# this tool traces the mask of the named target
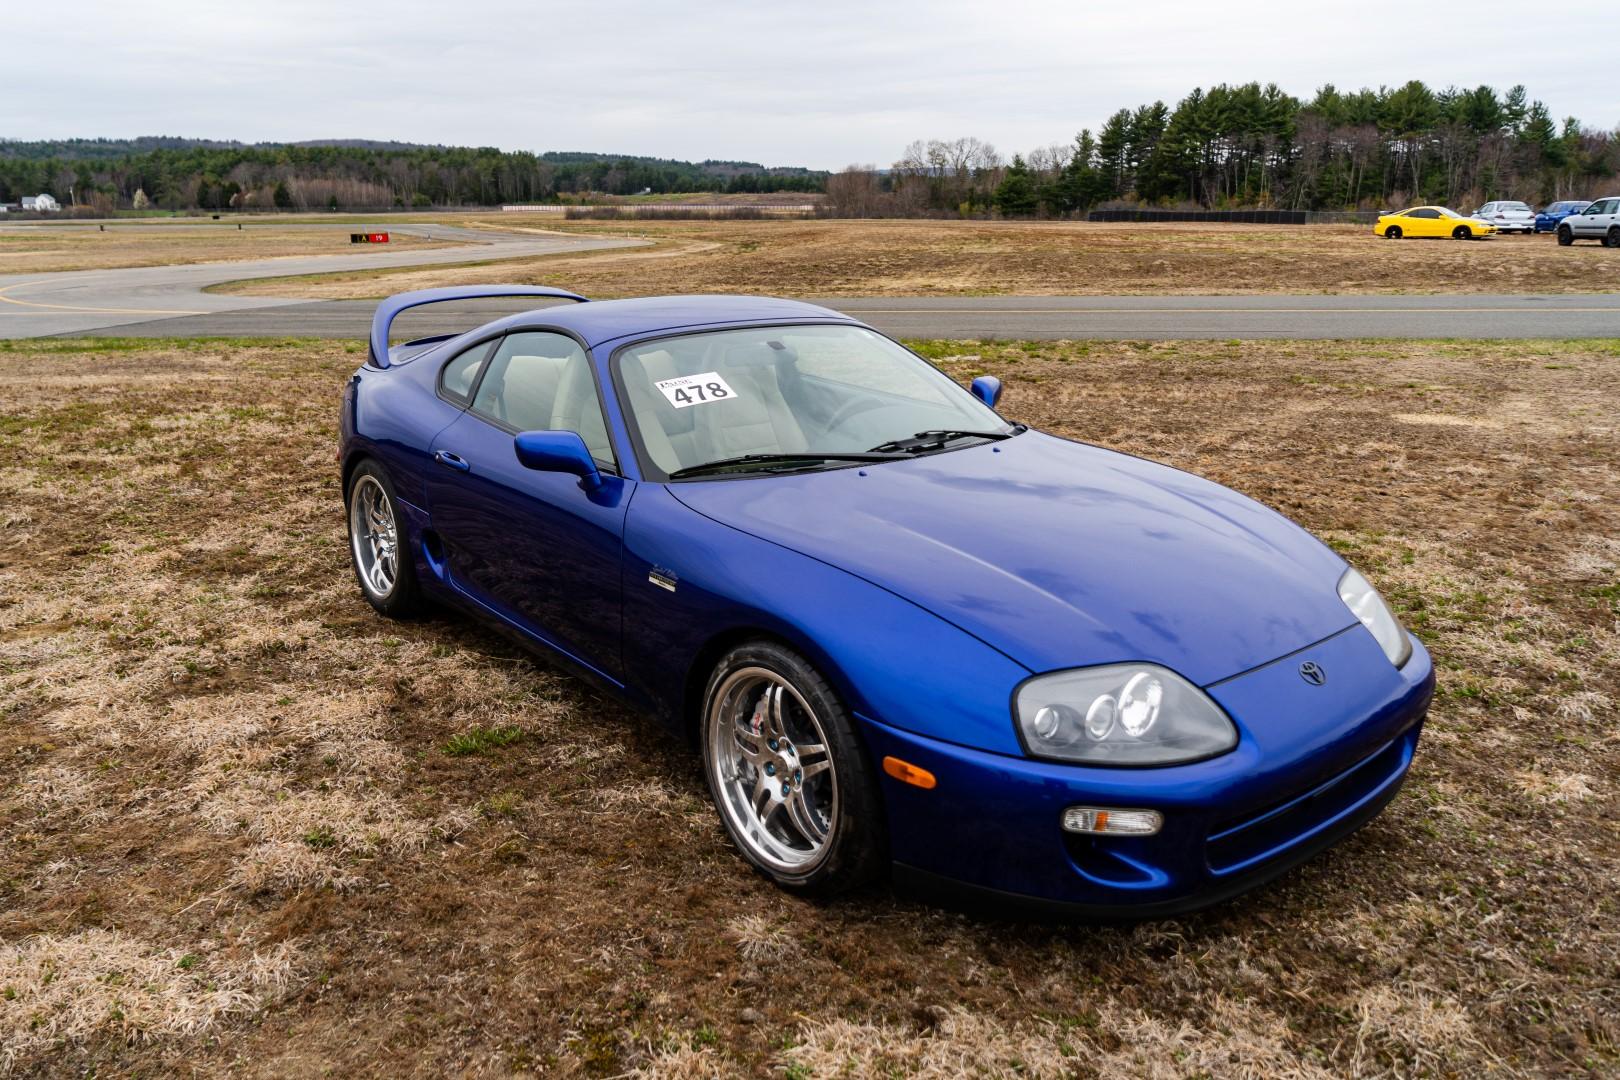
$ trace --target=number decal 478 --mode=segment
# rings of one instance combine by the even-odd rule
[[[658,381],[655,386],[676,409],[729,400],[736,397],[736,393],[718,373],[713,371]]]

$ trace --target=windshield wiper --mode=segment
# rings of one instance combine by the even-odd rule
[[[677,469],[669,474],[669,479],[673,480],[716,472],[734,471],[738,468],[758,464],[781,463],[812,463],[828,461],[852,461],[856,462],[893,460],[908,455],[873,451],[862,453],[850,453],[806,451],[793,453],[755,453],[711,461]]]
[[[915,433],[909,438],[892,440],[871,448],[871,452],[915,452],[944,446],[947,442],[962,438],[980,438],[995,441],[1004,440],[1022,432],[1026,427],[1014,424],[1014,430],[1007,432],[942,429],[928,430]]]

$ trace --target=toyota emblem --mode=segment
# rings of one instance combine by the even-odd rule
[[[1326,674],[1324,669],[1314,661],[1308,661],[1301,664],[1299,668],[1299,674],[1306,682],[1314,686],[1322,686],[1326,680]]]

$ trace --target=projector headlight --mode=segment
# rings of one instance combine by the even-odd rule
[[[1344,573],[1338,584],[1338,593],[1348,608],[1373,635],[1392,664],[1399,668],[1408,660],[1412,652],[1411,642],[1386,603],[1366,579],[1352,567]]]
[[[1016,693],[1015,712],[1026,748],[1032,756],[1095,765],[1168,765],[1207,758],[1234,748],[1238,733],[1229,718],[1205,693],[1172,671],[1157,665],[1130,663],[1057,672],[1027,680]]]

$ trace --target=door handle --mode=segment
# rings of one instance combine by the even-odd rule
[[[462,472],[470,471],[470,463],[454,453],[443,450],[438,450],[433,452],[433,458],[437,463]]]

